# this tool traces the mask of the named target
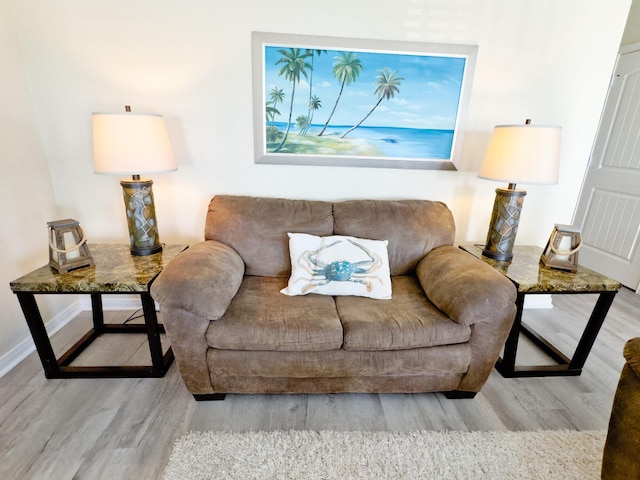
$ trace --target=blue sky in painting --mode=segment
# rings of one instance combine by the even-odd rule
[[[359,122],[379,99],[374,93],[376,76],[383,67],[387,67],[404,79],[399,86],[399,92],[390,100],[383,100],[381,104],[363,125],[368,126],[388,126],[409,128],[453,130],[455,126],[465,63],[465,58],[431,55],[388,53],[375,53],[360,51],[356,54],[364,67],[356,81],[345,87],[339,103],[330,125],[353,125]],[[314,58],[313,93],[321,99],[323,107],[315,112],[313,124],[323,124],[329,115],[338,95],[340,84],[332,73],[334,59],[338,54],[338,50],[329,50]],[[266,100],[275,85],[285,91],[285,101],[277,106],[282,115],[276,117],[276,121],[286,121],[290,106],[292,84],[283,77],[278,75],[281,65],[276,65],[276,61],[281,58],[280,49],[290,47],[266,46],[264,79]],[[307,115],[310,73],[308,78],[301,77],[301,82],[296,85],[292,122],[299,115]]]

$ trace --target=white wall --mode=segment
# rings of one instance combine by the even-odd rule
[[[128,103],[136,111],[161,113],[166,117],[180,166],[177,173],[154,176],[160,234],[164,241],[201,239],[206,206],[213,193],[228,193],[332,199],[360,197],[417,197],[443,200],[450,205],[458,222],[458,241],[484,239],[497,184],[475,178],[494,124],[519,123],[530,117],[536,123],[564,126],[560,185],[528,188],[518,239],[519,243],[544,243],[554,224],[570,221],[631,1],[569,0],[461,0],[445,2],[441,0],[329,0],[322,3],[296,0],[238,1],[158,0],[58,0],[15,0],[14,5],[59,206],[65,215],[81,220],[91,240],[125,241],[126,229],[118,179],[92,174],[90,120],[91,111],[119,111]],[[460,171],[448,172],[254,165],[253,160],[250,34],[252,30],[380,39],[479,44],[479,51]]]
[[[629,13],[621,44],[624,46],[636,43],[640,43],[640,0],[632,0],[632,2]]]
[[[0,0],[0,64],[2,68],[0,79],[0,172],[0,258],[0,365],[5,354],[21,342],[30,338],[27,326],[16,298],[9,288],[9,283],[31,270],[48,262],[47,231],[46,222],[57,218],[57,209],[50,174],[32,98],[28,85],[28,80],[9,1]],[[42,304],[45,318],[62,309],[67,302],[45,300]]]
[[[192,242],[201,239],[207,203],[213,194],[226,193],[325,199],[414,197],[442,200],[452,208],[458,226],[457,241],[484,240],[497,183],[477,179],[476,175],[494,124],[523,122],[527,117],[539,124],[558,124],[563,127],[562,158],[559,186],[529,186],[517,242],[544,244],[554,223],[570,223],[631,1],[604,2],[600,0],[371,0],[270,0],[108,0],[12,0],[14,27],[3,14],[2,48],[13,55],[20,51],[12,32],[18,31],[26,68],[19,57],[11,78],[0,82],[15,84],[24,101],[11,97],[10,106],[28,117],[26,146],[37,151],[25,156],[37,164],[28,171],[42,171],[43,147],[48,160],[60,217],[78,218],[92,241],[126,242],[126,226],[118,178],[93,175],[91,144],[91,112],[121,111],[127,103],[136,111],[164,114],[180,167],[177,172],[153,177],[161,239],[166,242]],[[251,31],[260,31],[391,40],[478,44],[479,50],[461,159],[458,172],[254,165],[252,148]],[[33,235],[40,227],[52,202],[50,190],[42,199],[29,195],[36,216],[21,214],[20,223]],[[41,239],[20,247],[22,254],[41,254]],[[39,125],[35,119],[26,88],[23,67],[27,72]],[[21,177],[20,170],[11,174],[11,188]]]

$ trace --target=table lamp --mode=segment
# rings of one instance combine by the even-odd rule
[[[512,250],[514,245],[521,211],[526,191],[515,187],[517,183],[534,184],[554,184],[558,182],[560,135],[561,128],[556,126],[544,126],[532,125],[528,119],[524,125],[499,125],[495,127],[478,176],[484,179],[509,182],[507,189],[497,187],[495,200],[483,255],[501,261],[510,261],[513,256]]]
[[[159,237],[152,188],[152,180],[140,179],[141,174],[161,173],[175,171],[177,167],[162,116],[154,114],[139,114],[131,113],[130,107],[126,106],[123,114],[96,113],[92,114],[94,172],[100,174],[123,175],[132,175],[132,179],[120,181],[123,191],[132,255],[144,256],[159,252],[162,248]]]

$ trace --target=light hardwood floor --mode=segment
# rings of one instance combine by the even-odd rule
[[[224,430],[237,431],[287,429],[340,430],[538,430],[542,429],[605,430],[619,373],[623,364],[622,349],[627,339],[640,335],[640,296],[623,288],[616,299],[580,377],[504,379],[494,370],[481,393],[472,400],[448,400],[441,394],[357,394],[272,396],[264,395],[228,395],[225,401],[196,403],[184,388],[175,364],[163,379],[96,379],[46,380],[35,352],[0,380],[0,479],[159,479],[167,461],[174,441],[189,430]],[[554,296],[554,308],[547,310],[526,310],[525,319],[567,353],[571,354],[595,299],[592,295]],[[144,363],[148,353],[143,337],[135,335],[108,335],[99,340],[79,362],[87,364],[110,361],[125,363]],[[62,350],[85,331],[90,322],[90,313],[85,311],[54,337],[54,348]],[[520,363],[540,360],[534,349],[524,343],[521,349]],[[131,312],[107,312],[109,321],[124,320]]]

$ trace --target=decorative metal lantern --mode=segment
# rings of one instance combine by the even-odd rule
[[[577,271],[579,250],[582,245],[581,233],[579,228],[573,226],[556,224],[551,234],[540,260],[543,265],[550,268],[565,270],[573,272]]]
[[[50,267],[61,273],[67,272],[73,269],[94,265],[94,262],[86,242],[86,237],[77,220],[69,219],[64,219],[55,221],[47,222],[49,229],[49,263]],[[67,247],[67,243],[71,243],[71,246]]]

